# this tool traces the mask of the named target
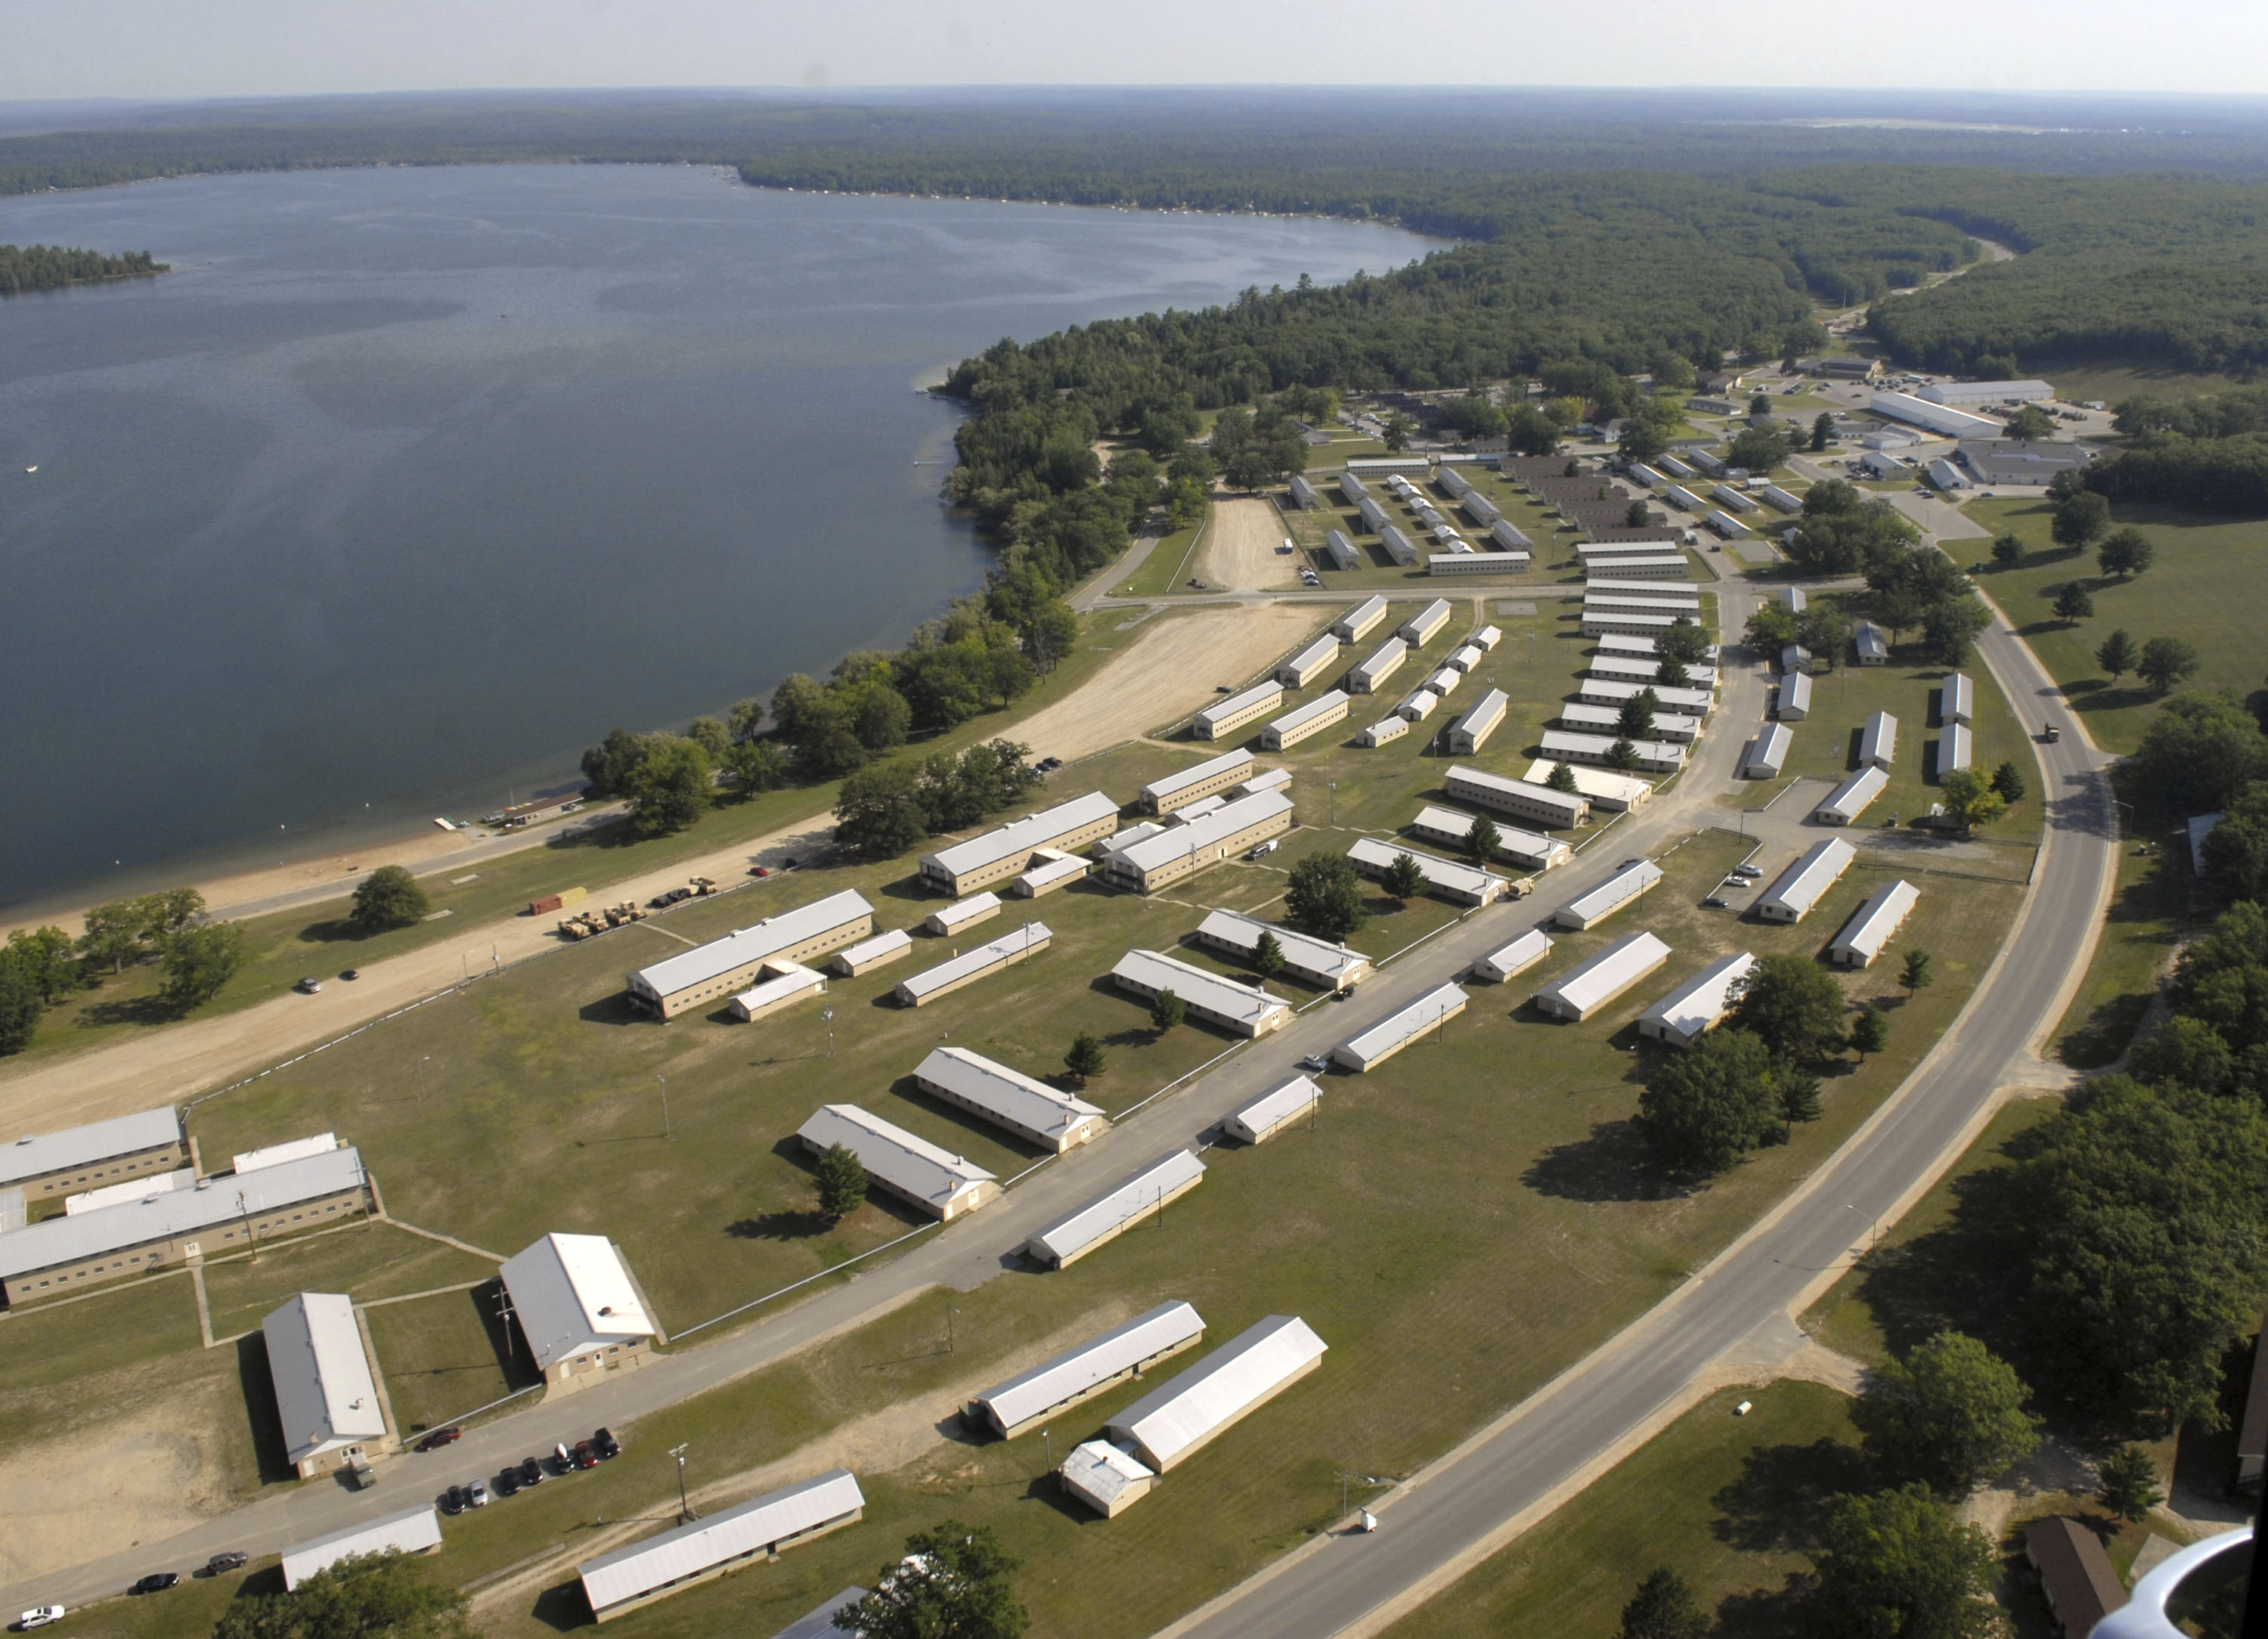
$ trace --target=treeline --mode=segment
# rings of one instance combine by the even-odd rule
[[[202,895],[193,888],[179,888],[96,906],[85,914],[83,935],[75,939],[58,926],[13,930],[0,950],[0,1057],[19,1052],[30,1044],[47,1010],[64,997],[145,960],[155,960],[163,972],[158,999],[176,1012],[185,1012],[211,999],[251,957],[250,943],[240,923],[211,921]]]
[[[28,246],[0,245],[0,295],[55,289],[70,284],[136,276],[151,276],[169,270],[169,265],[157,263],[148,250],[114,255],[85,249],[40,245]]]

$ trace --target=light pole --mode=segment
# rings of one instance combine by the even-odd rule
[[[675,1459],[681,1496],[681,1524],[689,1523],[697,1517],[690,1509],[686,1492],[685,1472],[686,1454],[689,1448],[689,1444],[681,1444],[671,1449],[668,1454]]]
[[[822,1023],[827,1025],[828,1056],[832,1057],[834,1054],[834,1033],[831,1027],[835,1013],[830,1004],[821,1008]]]
[[[656,1078],[660,1087],[660,1094],[665,1120],[665,1139],[674,1138],[674,1129],[672,1126],[667,1093],[667,1080],[665,1073],[657,1073]]]
[[[1869,1243],[1870,1247],[1879,1237],[1879,1215],[1870,1218]],[[1859,1209],[1856,1208],[1855,1204],[1846,1203],[1846,1209],[1857,1214]]]
[[[948,1353],[954,1352],[955,1343],[954,1324],[954,1317],[959,1313],[959,1310],[948,1304],[946,1310],[948,1337]]]
[[[1335,779],[1327,782],[1327,787],[1329,793],[1329,807],[1330,823],[1335,825],[1335,805],[1336,783]]]

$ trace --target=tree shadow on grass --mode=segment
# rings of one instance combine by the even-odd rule
[[[93,1028],[114,1025],[151,1025],[177,1022],[192,1010],[160,996],[145,996],[95,1002],[82,1009],[74,1025],[78,1028]]]
[[[1808,1572],[1790,1572],[1779,1587],[1735,1591],[1726,1596],[1719,1604],[1712,1639],[1816,1639],[1821,1631],[1815,1577]]]
[[[1522,1175],[1523,1185],[1545,1195],[1585,1202],[1664,1200],[1689,1193],[1689,1185],[1660,1164],[1631,1119],[1594,1124],[1588,1137],[1553,1147],[1536,1159]]]
[[[783,1210],[737,1220],[726,1225],[724,1232],[730,1238],[745,1240],[802,1240],[825,1232],[832,1224],[825,1214],[815,1210]]]
[[[1710,1500],[1719,1514],[1711,1528],[1717,1540],[1745,1553],[1816,1553],[1821,1547],[1827,1513],[1836,1496],[1868,1489],[1874,1479],[1859,1447],[1823,1437],[1808,1445],[1785,1444],[1756,1448],[1744,1459],[1741,1474]]]

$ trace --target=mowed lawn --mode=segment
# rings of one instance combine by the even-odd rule
[[[2185,689],[2232,689],[2242,698],[2261,688],[2268,666],[2256,614],[2268,595],[2268,520],[2219,521],[2161,506],[2122,505],[2113,509],[2113,527],[2140,527],[2157,548],[2153,567],[2125,582],[2100,574],[2092,549],[2074,555],[2055,546],[2050,533],[2051,503],[2043,500],[1999,499],[1970,503],[1963,512],[1994,534],[2013,531],[2025,540],[2029,555],[2016,569],[1988,569],[1979,580],[2067,694],[2097,745],[2115,753],[2133,751],[2154,713],[2157,695],[2131,673],[2113,684],[2095,660],[2095,650],[2112,629],[2123,627],[2139,645],[2159,635],[2184,638],[2196,646],[2204,664]],[[2076,578],[2090,591],[2097,614],[2074,627],[2051,613],[2056,591]]]

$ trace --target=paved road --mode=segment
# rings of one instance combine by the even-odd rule
[[[1685,1286],[1580,1364],[1372,1508],[1381,1522],[1378,1533],[1324,1536],[1166,1631],[1178,1639],[1308,1639],[1375,1633],[1485,1556],[1524,1512],[1544,1503],[1758,1330],[1800,1311],[1871,1234],[1949,1163],[1965,1129],[1990,1104],[2007,1071],[2062,1015],[2077,953],[2089,948],[2102,895],[2115,875],[2117,842],[2103,757],[2093,751],[2054,683],[2004,623],[1998,621],[1980,642],[1980,654],[2024,717],[2059,725],[2059,745],[2034,744],[2041,760],[2051,825],[2033,893],[2009,945],[1948,1034],[1890,1103],[1810,1180],[1802,1191]]]

